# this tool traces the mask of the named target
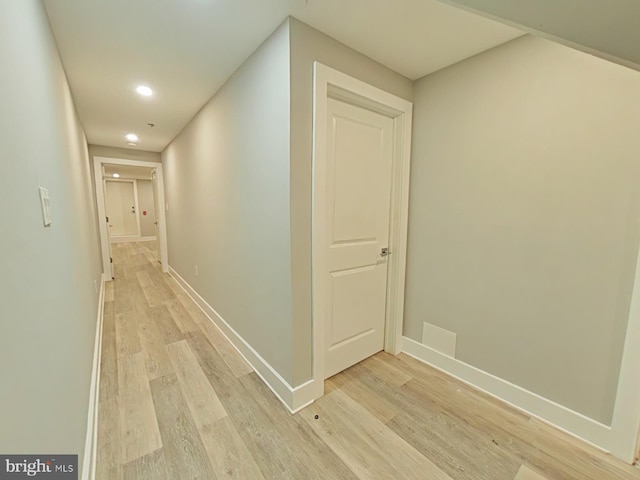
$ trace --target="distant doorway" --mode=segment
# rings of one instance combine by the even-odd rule
[[[107,280],[114,278],[112,244],[136,242],[158,242],[153,252],[157,252],[155,260],[160,263],[163,272],[168,272],[168,261],[163,172],[161,163],[99,157],[94,157],[94,170],[103,262],[103,271]]]

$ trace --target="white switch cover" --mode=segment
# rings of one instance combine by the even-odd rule
[[[47,227],[51,225],[52,223],[50,207],[50,203],[49,194],[47,189],[39,186],[39,189],[44,226]]]

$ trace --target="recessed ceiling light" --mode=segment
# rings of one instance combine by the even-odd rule
[[[149,96],[153,95],[153,91],[150,87],[142,85],[139,85],[136,89],[137,93],[138,93],[143,96]]]
[[[120,178],[120,174],[116,173],[115,172],[112,176],[114,177],[112,178]]]
[[[136,142],[140,139],[139,138],[135,133],[130,133],[125,136],[125,138],[130,142]]]

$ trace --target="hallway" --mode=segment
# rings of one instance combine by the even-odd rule
[[[325,397],[298,414],[291,416],[240,356],[170,276],[160,273],[155,242],[113,244],[113,252],[117,278],[106,290],[100,385],[97,479],[194,479],[234,478],[251,479],[340,479],[395,478],[517,480],[573,480],[640,479],[640,472],[498,402],[405,355],[394,357],[381,353],[328,380]]]

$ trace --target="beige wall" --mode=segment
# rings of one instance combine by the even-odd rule
[[[415,95],[405,334],[420,342],[424,320],[458,334],[457,358],[539,394],[606,424],[611,420],[640,233],[640,207],[639,203],[640,153],[640,73],[541,39],[524,37],[417,81]]]
[[[291,297],[289,202],[289,29],[286,21],[240,68],[213,97],[162,154],[165,171],[165,187],[169,209],[167,214],[169,262],[230,325],[287,381],[292,381]],[[195,277],[193,267],[198,264],[199,276]]]
[[[139,215],[140,221],[141,236],[146,237],[152,237],[156,236],[155,217],[155,206],[152,182],[149,180],[145,180],[137,179],[137,183]],[[143,215],[146,210],[147,214]]]
[[[405,99],[411,100],[413,96],[413,83],[406,78],[299,21],[292,18],[291,23],[291,246],[293,293],[293,313],[294,323],[293,339],[295,364],[293,373],[295,384],[300,384],[312,376],[311,258],[312,166],[312,116],[313,62],[317,61]]]
[[[93,282],[101,282],[101,268],[86,140],[75,110],[69,89],[41,2],[36,0],[0,0],[0,66],[0,188],[2,195],[0,214],[5,233],[0,239],[0,301],[2,308],[0,327],[0,451],[4,453],[78,453],[81,465],[85,438],[98,301]],[[39,186],[48,188],[51,200],[53,225],[47,229],[43,227],[38,190]]]
[[[157,152],[153,152],[142,150],[95,145],[89,145],[89,153],[91,158],[96,156],[101,157],[144,161],[157,162],[161,162],[161,154]]]

